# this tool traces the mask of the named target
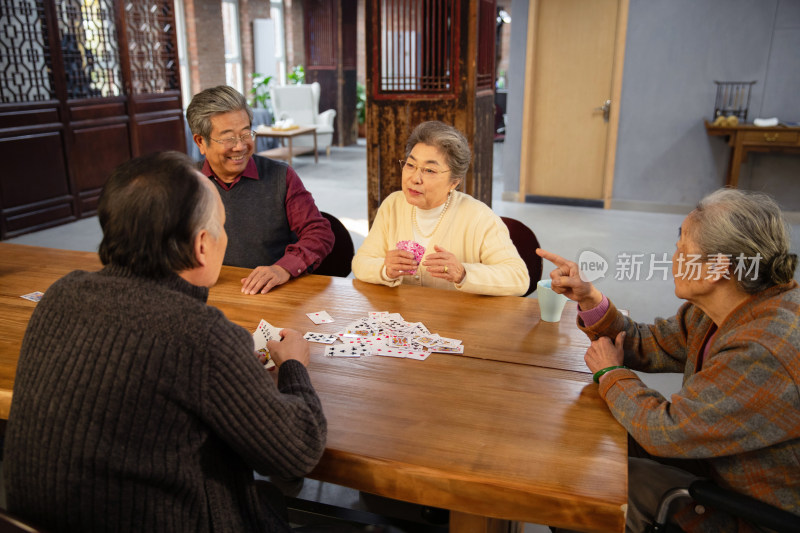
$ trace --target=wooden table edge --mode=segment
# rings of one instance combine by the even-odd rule
[[[448,509],[455,512],[492,519],[543,524],[554,527],[581,528],[590,531],[624,531],[627,500],[618,505],[595,499],[583,497],[577,501],[564,494],[552,489],[533,492],[524,489],[523,485],[501,480],[481,479],[472,479],[468,476],[449,474],[419,466],[398,464],[379,458],[355,457],[343,451],[327,448],[320,462],[307,477],[320,481],[347,486],[358,490],[414,503]],[[488,499],[484,497],[487,484],[502,492],[502,497]],[[403,472],[406,485],[396,484],[390,472]],[[415,479],[425,482],[418,485],[428,488],[423,494],[415,490]],[[459,498],[451,498],[449,486],[458,486]],[[576,523],[575,516],[581,516],[584,523]],[[536,508],[530,507],[530,501],[537,501]],[[375,475],[385,471],[385,476]]]

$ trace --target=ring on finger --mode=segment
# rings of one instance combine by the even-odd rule
[[[448,266],[445,265],[443,268],[443,273],[447,273],[448,271]]]

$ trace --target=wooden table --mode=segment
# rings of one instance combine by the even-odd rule
[[[378,357],[351,359],[323,357],[323,345],[312,344],[311,378],[323,402],[329,428],[326,453],[310,477],[393,498],[451,509],[451,531],[512,531],[522,521],[590,531],[623,531],[627,490],[627,444],[625,431],[611,416],[582,360],[588,342],[574,325],[575,307],[569,304],[560,323],[541,323],[534,298],[478,296],[411,286],[388,288],[349,279],[305,275],[265,295],[247,296],[239,292],[245,269],[223,267],[219,283],[210,290],[209,303],[222,309],[231,320],[252,331],[262,317],[277,327],[292,327],[301,331],[333,332],[370,311],[400,312],[406,320],[424,322],[432,332],[464,340],[465,355],[434,354],[424,361]],[[97,254],[62,251],[0,243],[0,389],[0,415],[7,418],[16,361],[24,329],[35,305],[18,297],[34,290],[45,291],[53,281],[74,268],[98,269]],[[304,313],[325,309],[337,322],[315,326]]]
[[[288,130],[278,130],[270,128],[260,130],[256,130],[256,135],[264,137],[281,139],[281,144],[284,139],[288,139],[288,147],[282,146],[257,153],[260,155],[275,159],[286,159],[289,165],[292,165],[292,156],[311,152],[313,150],[315,161],[318,165],[317,140],[316,126],[300,126],[296,128]],[[293,138],[299,136],[309,134],[313,134],[314,144],[313,148],[299,148],[295,150],[293,147]]]
[[[706,131],[709,136],[721,136],[728,137],[728,145],[732,147],[731,157],[727,171],[726,186],[737,187],[741,165],[746,161],[747,153],[752,151],[761,152],[777,151],[786,152],[800,152],[800,127],[777,126],[773,127],[762,127],[745,124],[727,127],[713,125],[705,120]]]

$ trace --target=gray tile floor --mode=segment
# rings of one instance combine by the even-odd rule
[[[544,248],[575,261],[582,251],[590,250],[602,256],[609,265],[605,277],[595,282],[597,287],[638,320],[650,322],[657,316],[670,316],[681,303],[674,295],[672,280],[659,269],[664,255],[671,257],[683,215],[516,203],[502,201],[502,144],[495,144],[495,160],[493,208],[499,215],[516,218],[532,228]],[[367,230],[366,187],[366,147],[361,145],[346,147],[333,147],[329,158],[321,153],[318,165],[309,155],[294,158],[293,165],[307,188],[312,192],[319,208],[338,217],[350,231],[357,249],[362,242]],[[96,251],[102,234],[95,217],[12,239],[8,242],[78,250]],[[301,495],[329,500],[358,508],[358,493],[350,489],[307,481]],[[677,375],[647,377],[649,383],[667,395],[679,388]],[[800,224],[794,224],[793,250],[800,248]],[[526,533],[541,533],[548,529],[530,523],[525,529]],[[641,261],[640,271],[622,266],[635,264],[637,259]],[[545,278],[554,266],[545,263]]]

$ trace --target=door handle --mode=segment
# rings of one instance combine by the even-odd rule
[[[603,120],[606,122],[610,121],[609,120],[610,110],[611,104],[611,100],[606,100],[604,104],[602,106],[594,108],[594,111],[602,111],[603,115]]]

